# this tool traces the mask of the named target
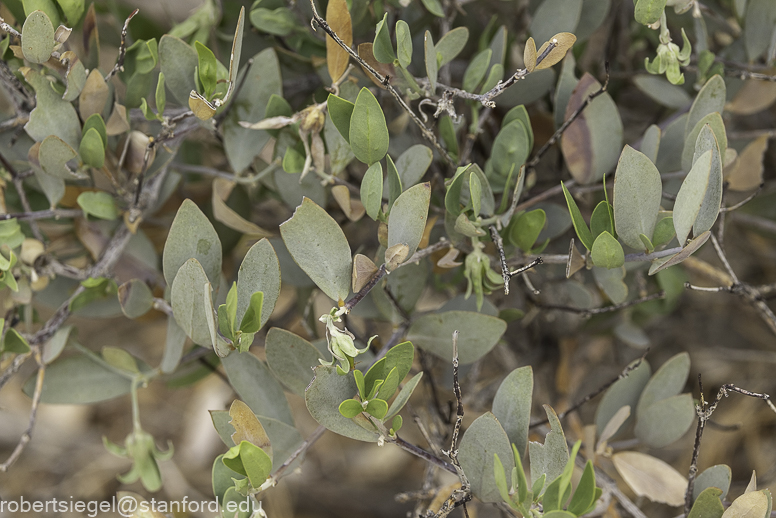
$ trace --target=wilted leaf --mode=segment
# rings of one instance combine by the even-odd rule
[[[655,274],[670,267],[680,263],[689,257],[702,246],[708,240],[711,235],[710,231],[706,231],[697,237],[688,242],[681,251],[671,257],[658,259],[654,260],[649,271],[649,275]]]
[[[272,458],[272,447],[267,433],[261,423],[251,409],[243,402],[239,400],[234,400],[230,407],[229,414],[231,418],[230,423],[235,430],[231,437],[232,441],[236,444],[246,441],[264,450],[266,454]]]
[[[639,496],[646,496],[650,501],[663,503],[676,507],[683,505],[684,501],[684,495],[687,485],[687,479],[672,467],[663,461],[643,453],[626,451],[614,454],[612,458],[616,469],[631,489]]]

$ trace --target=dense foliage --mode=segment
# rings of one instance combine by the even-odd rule
[[[679,343],[654,359],[647,357],[651,331],[683,309],[685,288],[731,293],[754,310],[773,341],[776,319],[765,299],[774,287],[747,283],[734,270],[726,252],[726,220],[773,233],[772,195],[763,180],[776,96],[776,81],[768,69],[776,60],[776,4],[771,0],[530,0],[365,0],[218,2],[208,1],[171,29],[129,7],[72,0],[16,0],[2,5],[0,80],[4,95],[0,139],[3,191],[0,221],[0,278],[5,305],[0,386],[36,367],[22,389],[32,400],[31,425],[1,470],[23,463],[38,404],[93,404],[120,397],[131,399],[132,420],[122,445],[104,438],[104,448],[132,463],[118,481],[151,494],[164,488],[161,465],[175,454],[145,429],[140,393],[154,386],[192,387],[214,372],[222,373],[239,398],[210,414],[225,447],[212,465],[212,489],[225,517],[241,501],[255,505],[301,463],[308,450],[327,430],[349,439],[420,457],[427,467],[415,514],[442,517],[464,505],[528,516],[566,517],[619,512],[644,516],[623,490],[698,517],[771,516],[771,493],[751,481],[743,495],[727,498],[734,473],[722,463],[699,472],[699,450],[705,427],[724,395],[768,400],[773,386],[716,385],[719,395],[692,396],[690,355]],[[119,338],[105,348],[77,332],[81,321],[122,316],[140,324],[164,317],[166,333],[149,357]],[[605,375],[572,363],[596,355],[595,335],[609,340],[619,366]],[[677,443],[685,450],[684,475],[660,457]],[[554,382],[538,350],[559,343]],[[311,416],[320,426],[310,434],[300,423]],[[719,287],[703,288],[686,282],[700,278]],[[695,423],[695,447],[686,442]]]

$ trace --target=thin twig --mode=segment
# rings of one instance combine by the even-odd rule
[[[121,33],[121,38],[119,48],[119,52],[116,63],[104,78],[105,82],[109,81],[113,75],[120,71],[123,71],[123,67],[126,54],[126,39],[129,23],[134,16],[139,13],[139,9],[135,9],[125,20]]]
[[[9,24],[0,16],[0,30],[4,31],[10,35],[20,40],[22,35],[13,27]]]
[[[253,175],[247,176],[239,176],[211,167],[190,164],[176,163],[171,166],[171,169],[185,173],[199,174],[227,179],[236,183],[246,185],[250,185],[257,182],[267,175],[275,171],[281,164],[281,159],[277,158],[261,171]]]
[[[724,206],[720,208],[720,212],[730,212],[736,210],[744,205],[753,199],[760,194],[765,185],[764,182],[759,185],[757,189],[743,200],[731,206]]]
[[[544,263],[545,261],[542,256],[537,258],[513,271],[509,272],[510,278],[514,276],[519,274],[523,274],[534,267]],[[536,290],[531,289],[535,292]]]
[[[10,174],[24,212],[28,214],[32,212],[31,206],[25,190],[23,186],[23,180],[13,166],[5,157],[1,152],[0,155],[0,162]],[[35,238],[42,242],[44,241],[42,234],[36,220],[31,218],[30,223],[30,227]]]
[[[734,392],[747,396],[764,400],[771,410],[776,414],[776,406],[772,401],[770,395],[766,393],[759,393],[740,388],[732,384],[725,384],[721,386],[714,401],[709,403],[704,399],[701,375],[699,374],[698,379],[700,394],[700,402],[696,406],[696,413],[698,417],[698,423],[696,429],[696,434],[691,463],[689,470],[688,485],[685,496],[684,515],[688,516],[692,506],[692,499],[696,475],[698,470],[697,463],[702,435],[706,424],[723,398]]]
[[[293,462],[316,442],[325,433],[326,429],[323,425],[319,425],[311,434],[307,439],[303,441],[301,445],[272,473],[270,477],[274,485]]]
[[[0,221],[15,219],[22,221],[27,221],[54,218],[54,219],[67,218],[74,218],[83,215],[83,211],[78,209],[46,209],[46,210],[16,213],[0,214]]]
[[[432,516],[439,518],[447,516],[453,509],[459,505],[463,505],[464,513],[468,518],[468,512],[465,503],[472,498],[470,484],[467,477],[462,468],[458,459],[458,439],[464,415],[464,409],[462,399],[462,395],[458,375],[459,360],[458,355],[458,343],[459,331],[455,330],[452,335],[453,353],[452,363],[453,369],[453,382],[454,394],[457,402],[456,411],[456,420],[454,424],[450,449],[443,452],[450,458],[458,476],[461,484],[460,488],[453,490],[450,496],[441,507],[438,513]]]
[[[562,419],[569,414],[577,410],[582,406],[610,387],[615,383],[620,380],[627,377],[632,371],[639,367],[646,357],[649,352],[649,348],[639,359],[625,368],[618,376],[614,378],[580,400],[565,411],[558,413],[558,418]],[[546,418],[530,424],[530,429],[544,424],[546,424],[550,421]]]
[[[434,134],[413,111],[405,101],[401,94],[390,82],[390,77],[382,75],[357,54],[349,45],[345,43],[318,13],[314,0],[310,0],[310,3],[313,15],[311,26],[314,31],[316,24],[320,27],[341,47],[366,70],[381,84],[387,89],[399,104],[410,116],[413,121],[419,128],[424,138],[429,141],[443,158],[450,166],[455,167],[456,163],[439,142]]]
[[[607,91],[609,79],[609,63],[605,61],[606,78],[604,83],[600,89],[587,96],[583,102],[558,129],[549,140],[539,150],[533,158],[526,165],[526,169],[531,169],[535,167],[546,152],[561,136],[566,130],[582,113],[585,109],[594,99]]]
[[[498,251],[500,260],[504,285],[504,294],[509,296],[509,284],[512,275],[510,274],[503,246],[503,241],[495,226],[490,224],[489,229],[491,237]]]
[[[39,347],[35,347],[34,352],[35,357],[38,364],[38,368],[29,419],[29,423],[27,428],[20,438],[15,448],[7,460],[2,464],[0,464],[0,472],[7,472],[22,453],[24,449],[31,439],[37,415],[37,411],[42,392],[45,373],[45,363],[43,362]]]
[[[545,309],[557,310],[581,314],[583,316],[588,317],[594,315],[617,311],[626,308],[634,306],[646,302],[665,298],[665,291],[658,292],[630,301],[603,307],[590,309],[559,305],[547,305],[539,303],[535,304],[539,307]]]

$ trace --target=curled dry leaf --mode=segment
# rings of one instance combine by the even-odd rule
[[[436,265],[441,268],[454,268],[462,265],[462,262],[455,261],[459,254],[459,249],[451,248],[442,258],[437,261]]]
[[[374,262],[366,256],[357,253],[354,257],[354,261],[352,273],[352,288],[354,292],[360,291],[369,281],[378,269]]]
[[[270,237],[272,233],[245,219],[228,206],[226,202],[234,187],[235,183],[224,178],[216,178],[213,183],[212,200],[213,210],[213,214],[216,220],[233,229],[254,238],[260,239],[264,237]]]
[[[573,237],[570,242],[569,255],[566,267],[566,278],[569,278],[585,266],[585,258],[578,250],[575,245]]]
[[[549,41],[544,43],[537,53],[537,59],[548,48],[551,43],[555,45],[544,58],[541,62],[536,64],[536,69],[539,70],[549,68],[562,60],[568,50],[572,47],[576,40],[576,36],[568,32],[564,32],[554,35]]]
[[[744,83],[742,88],[737,92],[732,101],[725,106],[726,111],[729,111],[738,115],[750,115],[764,110],[776,102],[776,83],[765,81],[753,80],[749,80]],[[766,73],[772,74],[772,71]]]
[[[627,451],[613,455],[612,459],[618,472],[631,489],[639,496],[645,496],[652,501],[663,503],[677,507],[684,504],[684,496],[687,485],[687,479],[671,466],[663,461],[649,455],[638,452]]]
[[[122,134],[130,130],[129,124],[127,120],[127,116],[126,107],[115,102],[113,110],[106,124],[106,132],[108,136],[114,136]]]
[[[388,248],[385,253],[386,270],[390,272],[394,270],[406,260],[409,255],[409,247],[403,243],[399,243]]]
[[[243,401],[235,400],[230,407],[229,414],[231,418],[230,424],[234,427],[235,431],[231,436],[233,442],[237,445],[244,440],[264,450],[271,459],[272,455],[272,448],[265,429],[251,409]]]
[[[44,253],[45,249],[45,245],[39,240],[32,238],[27,238],[22,242],[21,251],[19,255],[20,258],[25,264],[32,265],[38,257]]]
[[[327,23],[346,45],[351,46],[353,42],[352,33],[352,24],[350,14],[345,0],[330,0],[327,7],[326,16]],[[326,57],[329,74],[333,82],[336,82],[346,70],[349,60],[349,53],[330,37],[330,36],[326,36]]]
[[[79,96],[79,109],[82,120],[85,120],[95,113],[100,114],[102,113],[109,96],[109,89],[102,75],[98,69],[93,69],[89,74]]]
[[[148,136],[139,131],[132,131],[127,137],[124,143],[118,147],[123,158],[123,167],[132,174],[139,174],[144,171],[146,164],[146,151],[151,140]],[[148,164],[153,163],[155,156],[155,148],[151,148],[151,152],[148,158]]]
[[[764,491],[752,491],[746,493],[735,499],[728,509],[724,513],[721,518],[764,518],[769,516],[769,498]]]
[[[197,118],[204,121],[212,118],[216,112],[216,108],[204,97],[192,89],[189,96],[188,103],[189,107]]]

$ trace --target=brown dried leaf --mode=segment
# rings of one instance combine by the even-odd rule
[[[326,20],[329,25],[345,44],[351,47],[353,42],[352,33],[352,26],[351,17],[345,0],[330,0],[327,7],[326,16]],[[342,75],[348,66],[349,58],[348,52],[339,45],[330,36],[326,36],[327,62],[328,69],[332,82],[336,82]]]
[[[585,266],[585,259],[583,255],[579,252],[575,245],[573,237],[570,242],[569,255],[566,267],[566,278],[569,278],[583,267]]]
[[[729,185],[727,186],[734,191],[746,191],[755,189],[759,187],[763,180],[763,160],[765,152],[768,146],[768,136],[764,135],[756,139],[747,145],[738,157],[731,170],[725,178]]]
[[[325,171],[325,148],[323,140],[319,132],[313,132],[311,139],[311,151],[314,167],[319,174],[323,174]],[[353,212],[347,216],[353,221],[357,221],[364,213],[363,211],[357,218],[355,212]],[[351,203],[351,208],[353,208],[355,204]]]
[[[652,501],[663,503],[677,507],[684,504],[684,494],[687,487],[687,479],[670,465],[661,460],[646,454],[638,452],[627,451],[615,454],[612,458],[616,469],[631,489],[639,496],[645,496]]]
[[[524,65],[529,73],[533,72],[536,66],[537,52],[536,45],[534,40],[531,36],[526,42],[524,53]]]
[[[358,45],[358,53],[361,58],[374,69],[381,74],[392,78],[396,76],[395,69],[393,64],[385,64],[378,61],[374,56],[372,48],[373,44],[371,43],[363,43]],[[371,79],[374,84],[383,89],[387,88],[381,83],[370,73],[365,69],[363,69],[365,74]]]
[[[344,185],[339,185],[332,187],[331,193],[340,207],[348,218],[352,221],[357,221],[363,217],[365,213],[365,209],[362,203],[358,200],[352,199],[348,187]],[[315,156],[315,146],[313,146],[313,153]]]
[[[772,82],[755,80],[749,80],[744,83],[742,88],[737,92],[732,101],[725,106],[726,110],[739,115],[749,115],[760,112],[773,104],[776,100],[776,83]]]
[[[271,459],[272,455],[272,448],[269,439],[263,426],[248,405],[239,400],[235,400],[230,407],[229,413],[232,418],[230,424],[234,427],[235,431],[231,437],[234,443],[237,445],[244,440],[264,450]]]
[[[215,219],[228,227],[245,234],[252,238],[259,239],[272,236],[271,232],[266,230],[251,222],[246,220],[231,208],[225,204],[236,183],[224,178],[216,178],[213,182],[212,198],[213,214]]]
[[[727,508],[721,518],[762,518],[768,516],[769,504],[769,497],[762,491],[752,491],[746,493],[735,499],[728,509]]]
[[[369,281],[378,269],[374,262],[366,256],[357,253],[354,257],[352,276],[352,288],[354,292],[359,292]]]
[[[409,254],[409,246],[403,243],[399,243],[392,246],[386,250],[385,255],[386,270],[390,272],[394,270],[406,260]]]
[[[541,62],[536,65],[536,69],[539,70],[549,68],[562,60],[568,50],[572,47],[576,40],[576,36],[574,34],[567,32],[563,32],[557,34],[542,46],[536,54],[541,55],[544,50],[548,47],[550,43],[554,43],[555,47],[547,54]]]
[[[89,74],[79,96],[79,108],[81,119],[86,120],[90,116],[96,113],[102,114],[109,95],[109,89],[102,75],[99,70],[95,68]]]
[[[115,102],[113,110],[106,124],[106,131],[108,136],[114,136],[122,134],[129,131],[130,127],[127,118],[126,107]]]

